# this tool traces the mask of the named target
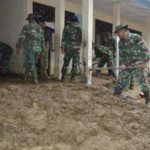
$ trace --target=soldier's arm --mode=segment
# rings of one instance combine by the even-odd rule
[[[23,45],[24,39],[26,38],[27,30],[26,24],[22,29],[21,34],[19,36],[16,46],[17,49],[21,49]]]
[[[150,54],[147,46],[146,43],[143,38],[139,35],[135,35],[135,37],[134,38],[137,45],[138,49],[140,49],[142,57],[142,60],[140,60],[144,63],[147,63],[150,59]]]

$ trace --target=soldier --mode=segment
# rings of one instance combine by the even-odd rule
[[[77,74],[77,68],[79,61],[79,55],[82,37],[81,28],[79,26],[79,22],[77,17],[75,16],[71,18],[71,23],[68,23],[64,29],[63,34],[61,48],[62,54],[66,53],[65,54],[64,59],[64,63],[62,69],[62,74],[61,81],[63,81],[65,80],[66,72],[67,74],[67,69],[69,65],[70,60],[72,59],[72,66],[71,77],[70,81],[74,81]]]
[[[113,40],[111,33],[106,33],[104,38],[105,42],[104,40],[104,46],[100,46],[96,45],[94,47],[96,57],[99,58],[98,67],[98,68],[105,67],[103,66],[107,63],[108,68],[109,67],[113,67],[114,65],[114,61],[115,47],[116,49],[115,43],[116,43],[114,38]],[[115,76],[114,71],[110,69],[108,71],[109,76],[110,75],[111,75]],[[96,71],[96,76],[100,76],[100,71],[98,71],[100,70]]]
[[[147,62],[148,62],[150,57],[148,49],[145,42],[140,35],[131,33],[128,30],[128,25],[117,25],[116,28],[115,32],[118,36],[120,39],[119,45],[120,55],[120,65],[121,71],[119,75],[119,79],[118,79],[114,93],[114,95],[121,95],[122,91],[129,83],[129,81],[132,75],[135,75],[136,79],[137,78],[145,97],[145,103],[150,106],[150,93],[149,86],[147,80],[148,71],[146,67]],[[128,69],[125,67],[137,67],[134,69]]]
[[[29,23],[23,27],[22,31],[19,37],[18,41],[16,45],[17,51],[18,54],[20,52],[18,51],[22,48],[24,49],[25,61],[25,66],[24,81],[26,81],[29,74],[31,72],[33,79],[33,83],[37,84],[38,82],[37,75],[37,71],[36,66],[40,53],[42,52],[43,56],[44,54],[45,49],[44,34],[43,29],[37,24],[35,20],[35,16],[33,14],[29,14],[27,18],[27,19]]]
[[[40,58],[40,68],[41,66],[40,72],[41,76],[44,80],[48,80],[50,78],[47,72],[50,67],[48,66],[52,65],[48,62],[50,62],[51,55],[52,41],[52,35],[54,32],[54,30],[47,26],[46,26],[44,18],[40,17],[37,21],[39,25],[43,28],[44,32],[45,44],[46,49],[45,51],[45,55]]]
[[[1,42],[0,43],[0,69],[2,74],[6,74],[10,72],[10,61],[13,51],[13,50],[8,44]]]

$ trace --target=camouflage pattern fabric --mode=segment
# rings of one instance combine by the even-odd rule
[[[72,72],[71,70],[72,75],[76,75],[77,73],[77,68],[79,61],[79,52],[81,44],[82,36],[81,29],[77,23],[73,23],[75,24],[68,24],[64,29],[63,34],[61,47],[65,50],[64,63],[62,69],[62,74],[66,74],[67,73],[67,69],[70,61],[71,59],[73,60],[72,63]]]
[[[26,71],[31,72],[35,70],[36,70],[36,65],[38,60],[39,54],[43,51],[45,51],[45,47],[44,34],[43,29],[36,23],[31,23],[24,26],[20,35],[19,38],[17,45],[17,48],[21,49],[22,48],[24,49],[25,61],[25,65]]]
[[[128,37],[126,40],[120,40],[119,44],[120,56],[120,65],[124,64],[125,65],[128,67],[128,66],[132,66],[134,67],[138,66],[142,64],[146,65],[150,57],[150,55],[147,47],[145,41],[141,38],[142,37],[136,34],[130,33],[129,32]],[[148,91],[149,91],[149,86],[147,80],[148,71],[147,68],[143,69],[139,68],[135,69],[127,69],[123,71],[120,72],[119,78],[117,82],[117,86],[121,88],[122,89],[128,85],[129,83],[130,78],[135,74],[136,79],[137,78],[143,92]]]
[[[114,59],[115,45],[114,47],[115,43],[111,44],[113,43],[110,44],[108,42],[106,46],[101,46],[95,45],[94,50],[95,48],[95,54],[98,59],[99,57],[98,68],[103,67],[104,67],[104,66],[107,62],[108,67],[113,67],[115,66]],[[97,71],[97,74],[101,73],[99,72],[101,71]]]

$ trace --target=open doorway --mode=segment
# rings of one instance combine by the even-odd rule
[[[55,25],[55,8],[51,6],[46,5],[34,2],[33,3],[33,12],[36,16],[40,16],[43,17],[46,22],[46,26],[47,26],[49,30],[45,30],[49,32],[45,33],[45,39],[46,37],[49,41],[49,45],[48,58],[48,70],[47,70],[49,75],[53,74],[54,72],[54,47],[55,47],[54,43],[54,39]]]

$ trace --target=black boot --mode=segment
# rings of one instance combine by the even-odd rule
[[[115,75],[113,71],[112,70],[108,70],[108,75],[111,76],[115,77]]]
[[[96,77],[100,77],[101,73],[99,70],[96,70]]]
[[[73,74],[72,73],[70,80],[71,82],[76,80],[76,76]]]
[[[145,99],[145,103],[146,105],[150,105],[150,92],[149,91],[145,91],[144,93]]]
[[[118,95],[118,96],[122,94],[122,89],[118,86],[117,85],[114,91],[114,95]]]

